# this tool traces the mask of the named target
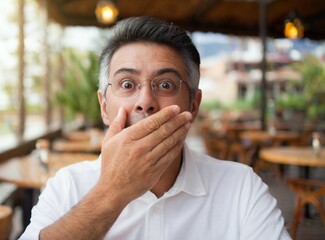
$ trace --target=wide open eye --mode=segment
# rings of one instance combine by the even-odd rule
[[[137,90],[138,83],[134,80],[129,78],[121,78],[123,79],[113,81],[112,86],[113,93],[117,95],[118,96],[127,97],[133,95]]]
[[[158,95],[167,96],[172,96],[176,94],[177,94],[178,91],[180,86],[179,86],[180,84],[178,79],[160,78],[155,81],[155,89]]]
[[[173,82],[169,81],[163,81],[159,83],[158,88],[164,90],[170,90],[174,88],[175,88],[175,86]]]
[[[131,90],[136,88],[136,83],[134,81],[130,80],[124,80],[120,82],[119,88],[121,88],[121,90]]]

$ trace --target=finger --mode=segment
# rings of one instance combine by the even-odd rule
[[[192,117],[191,113],[187,112],[182,112],[182,113],[174,117],[162,125],[160,128],[144,137],[143,141],[150,143],[151,149],[149,150],[151,150],[159,144],[165,139],[172,135],[175,131],[186,124],[190,124]]]
[[[117,115],[112,122],[109,127],[108,131],[107,131],[105,136],[103,142],[107,141],[109,139],[123,130],[125,127],[127,116],[125,109],[122,107],[120,107]]]
[[[132,126],[127,129],[130,139],[135,140],[141,139],[152,132],[156,130],[162,125],[175,116],[180,112],[180,110],[179,106],[175,105],[171,105],[162,109],[162,110],[147,118]]]
[[[181,153],[182,148],[183,148],[186,135],[186,133],[189,131],[185,128],[181,128],[180,131],[182,132],[183,136],[182,138],[178,139],[179,140],[174,143],[176,144],[171,145],[172,147],[167,150],[156,162],[155,165],[157,173],[162,175],[165,171],[177,158]]]
[[[170,155],[173,159],[177,156],[176,155],[170,154],[171,149],[173,149],[176,145],[181,144],[182,146],[184,142],[187,134],[190,128],[191,125],[192,124],[188,123],[183,126],[175,131],[174,133],[157,145],[156,145],[154,149],[152,149],[151,153],[156,162],[155,165],[162,158],[166,155]]]

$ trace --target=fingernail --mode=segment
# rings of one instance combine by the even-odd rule
[[[172,109],[175,114],[178,114],[180,110],[179,106],[175,105],[174,106],[173,104]]]
[[[192,114],[188,112],[186,112],[185,116],[186,120],[192,120]]]
[[[186,130],[187,129],[190,129],[191,125],[190,121],[189,123],[188,121],[185,125]]]

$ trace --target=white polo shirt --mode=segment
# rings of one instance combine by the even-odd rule
[[[284,227],[284,221],[279,210],[276,206],[276,200],[268,193],[268,188],[254,172],[248,166],[229,161],[220,161],[203,154],[191,151],[185,145],[184,150],[184,161],[179,175],[173,187],[160,198],[149,192],[128,204],[106,235],[104,239],[119,240],[202,240],[218,239],[227,240],[237,240],[291,239]],[[96,183],[100,174],[101,161],[99,160],[79,163],[69,166],[60,170],[55,177],[49,180],[46,187],[40,196],[38,204],[33,208],[31,222],[20,239],[38,239],[40,230],[52,223],[66,213],[84,197]]]

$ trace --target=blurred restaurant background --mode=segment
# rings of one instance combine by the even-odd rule
[[[17,239],[29,222],[30,210],[37,200],[48,178],[63,166],[86,159],[97,159],[106,127],[102,124],[97,98],[98,58],[104,42],[112,34],[111,27],[118,21],[127,17],[145,15],[154,16],[171,21],[187,30],[201,55],[201,73],[200,86],[203,96],[200,113],[186,141],[190,147],[221,159],[240,162],[251,166],[270,187],[270,191],[276,198],[285,219],[287,229],[294,239],[325,239],[325,212],[324,208],[325,180],[325,1],[321,0],[127,0],[0,0],[0,31],[0,239]]]

